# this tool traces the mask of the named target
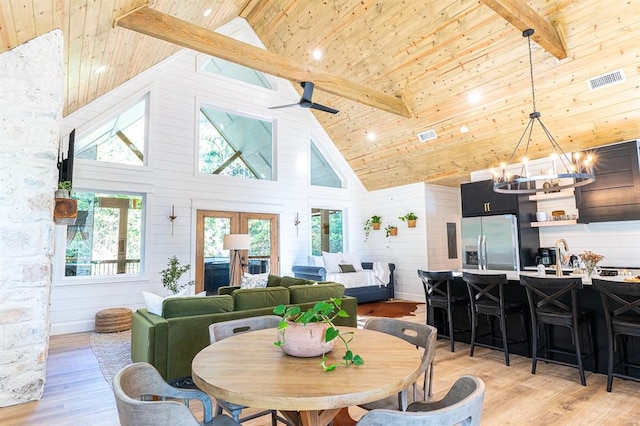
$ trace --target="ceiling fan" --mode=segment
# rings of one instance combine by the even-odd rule
[[[299,102],[297,103],[271,107],[268,109],[275,109],[286,108],[298,105],[303,108],[310,108],[334,114],[338,113],[340,111],[330,107],[319,104],[312,102],[312,96],[314,88],[314,83],[310,82],[301,82],[301,86],[303,87],[303,94]]]

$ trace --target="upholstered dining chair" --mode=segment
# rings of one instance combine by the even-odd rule
[[[421,389],[418,389],[417,382],[413,384],[412,401],[425,400],[432,392],[433,363],[435,357],[436,349],[437,329],[431,325],[421,324],[390,318],[375,317],[367,320],[364,325],[363,328],[377,331],[398,337],[419,348],[423,349],[421,365],[421,369],[424,374],[424,381]],[[406,410],[408,403],[407,389],[398,393],[397,397],[393,395],[384,399],[361,405],[360,407],[368,410],[381,409]]]
[[[472,375],[464,375],[457,380],[444,398],[438,401],[415,402],[409,405],[406,412],[382,409],[373,410],[367,413],[357,422],[357,426],[449,426],[456,425],[475,426],[480,424],[480,420],[485,392],[485,384],[480,378]]]
[[[240,333],[270,328],[277,328],[282,318],[276,315],[265,315],[215,323],[209,326],[210,341],[212,344],[216,342],[233,336]],[[278,416],[276,410],[266,410],[253,413],[244,417],[240,418],[243,409],[248,407],[217,399],[216,402],[216,415],[220,414],[224,410],[231,414],[232,418],[240,423],[270,414],[272,419],[272,426],[276,426],[278,420],[286,424],[290,424],[283,418]]]
[[[212,402],[209,396],[200,390],[176,388],[166,383],[162,377],[152,365],[145,362],[140,362],[125,366],[113,376],[112,384],[121,426],[191,426],[204,425],[227,426],[239,426],[239,424],[226,415],[212,416]],[[204,422],[198,422],[187,406],[190,399],[196,399],[202,402],[204,414]],[[184,400],[185,404],[175,401],[167,401],[166,398],[172,398]],[[158,396],[161,400],[150,400]]]

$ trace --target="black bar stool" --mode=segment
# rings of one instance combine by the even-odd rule
[[[453,273],[450,271],[440,271],[434,272],[418,270],[418,275],[422,281],[426,302],[426,324],[435,326],[434,317],[434,308],[442,309],[443,317],[442,325],[439,329],[438,337],[450,338],[450,344],[451,352],[455,352],[454,339],[454,333],[453,314],[456,307],[468,306],[469,302],[466,298],[462,297],[453,296],[451,292],[451,285],[453,281]],[[446,320],[444,317],[446,313]]]
[[[627,336],[640,337],[640,285],[634,283],[616,282],[597,279],[592,279],[592,286],[600,292],[606,321],[608,340],[608,366],[607,391],[611,392],[614,377],[637,381],[640,381],[640,378],[629,376],[629,368],[633,368],[640,372],[640,365],[627,362],[627,353],[626,346]],[[622,373],[612,371],[617,354],[621,359],[616,365],[621,364]],[[620,337],[620,348],[617,344],[617,337]]]
[[[467,284],[471,304],[472,320],[472,332],[470,352],[471,357],[474,353],[475,345],[504,351],[505,365],[510,366],[508,347],[508,343],[528,343],[528,328],[526,324],[526,305],[522,303],[505,301],[503,288],[508,282],[505,274],[474,274],[463,272],[463,279]],[[520,314],[524,338],[518,341],[508,339],[506,324],[507,316],[513,313]],[[490,331],[484,335],[476,336],[476,332],[479,314],[487,315],[489,319]],[[492,316],[499,320],[501,334],[497,337],[493,330]],[[490,336],[490,344],[476,341],[484,336]],[[501,340],[502,347],[494,345],[494,340]]]
[[[551,354],[575,355],[582,385],[586,387],[586,382],[583,365],[583,358],[591,357],[592,363],[592,372],[596,367],[596,354],[594,350],[592,315],[591,311],[578,309],[577,292],[583,288],[581,278],[540,278],[525,276],[520,276],[520,282],[526,289],[531,315],[533,337],[532,374],[536,373],[537,359],[557,364],[574,367],[577,365],[556,359],[549,358]],[[560,326],[569,328],[572,334],[572,342],[575,348],[575,353],[552,346],[548,334],[548,326]],[[590,348],[590,353],[583,354],[580,334],[580,330],[583,325],[587,326]],[[543,346],[538,348],[538,332],[541,325],[544,332]],[[538,349],[545,349],[545,357],[538,357]]]

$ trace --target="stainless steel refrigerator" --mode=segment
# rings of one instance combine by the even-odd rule
[[[461,223],[462,263],[464,269],[501,270],[519,270],[520,262],[517,217],[513,214],[504,214],[502,215],[462,218]]]

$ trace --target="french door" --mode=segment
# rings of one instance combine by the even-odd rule
[[[219,287],[229,285],[239,285],[244,272],[255,274],[268,272],[278,274],[278,214],[271,214],[219,211],[197,210],[196,239],[196,267],[195,271],[196,285],[196,292],[207,291],[208,294],[216,294]],[[229,234],[249,234],[250,246],[249,250],[239,250],[240,264],[236,264],[234,269],[229,266],[232,255],[229,250],[223,250],[223,242],[224,236]],[[233,276],[229,275],[233,270]]]

